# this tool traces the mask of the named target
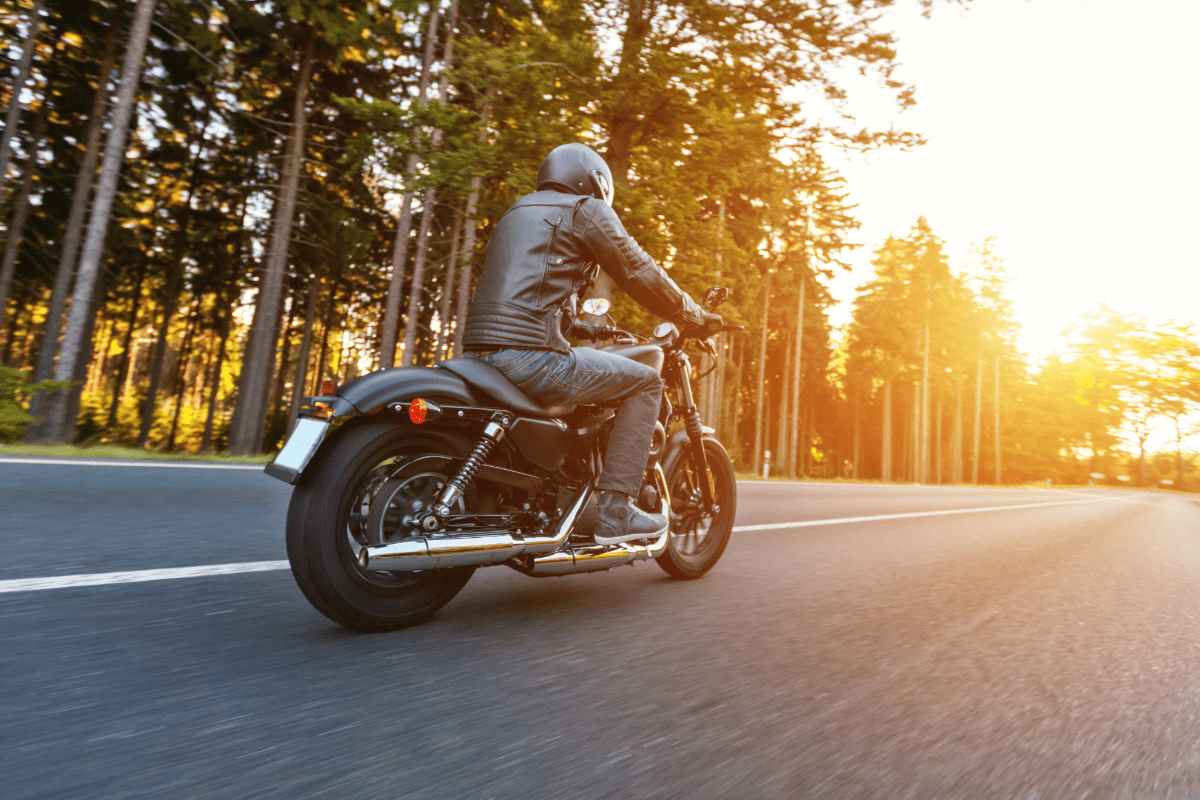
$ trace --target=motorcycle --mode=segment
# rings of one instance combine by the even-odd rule
[[[591,338],[613,342],[601,348],[652,366],[664,376],[665,390],[638,504],[645,510],[668,515],[670,528],[658,538],[608,545],[595,543],[596,485],[616,411],[611,406],[546,407],[529,398],[488,363],[469,357],[442,361],[433,366],[383,369],[336,386],[326,383],[321,396],[306,398],[297,424],[265,473],[294,486],[287,516],[287,551],[292,573],[304,596],[326,617],[349,628],[367,632],[393,630],[429,619],[461,590],[478,567],[503,564],[534,578],[593,572],[653,558],[671,578],[698,579],[714,567],[729,541],[736,511],[736,484],[731,460],[712,429],[703,425],[693,399],[688,343],[715,357],[712,334],[737,327],[683,329],[664,321],[648,340],[608,325],[581,325]],[[727,298],[729,290],[715,286],[705,294],[703,305],[711,311]],[[607,316],[608,300],[592,299],[583,304],[585,313]]]

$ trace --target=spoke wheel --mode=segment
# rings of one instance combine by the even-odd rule
[[[706,456],[714,487],[717,513],[712,515],[704,505],[701,481],[706,478],[695,468],[686,445],[678,451],[666,466],[666,478],[671,500],[671,524],[667,550],[656,561],[671,576],[680,579],[693,579],[705,575],[718,561],[729,541],[736,512],[736,483],[731,462],[722,445],[714,439],[706,438],[704,442]]]
[[[357,558],[362,548],[418,535],[412,520],[421,507],[428,508],[449,477],[442,472],[454,469],[470,443],[434,432],[414,436],[411,430],[389,421],[353,421],[346,423],[295,488],[288,518],[288,555],[297,584],[316,609],[342,625],[364,631],[391,630],[424,621],[452,599],[472,575],[474,567],[404,572],[378,572],[361,569]],[[488,502],[469,491],[455,510],[485,512]],[[451,456],[448,466],[432,469],[419,458],[425,455]]]

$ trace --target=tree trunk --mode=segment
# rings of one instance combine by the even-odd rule
[[[730,347],[727,334],[718,334],[718,355],[716,379],[716,396],[714,400],[715,406],[713,410],[710,423],[717,432],[717,437],[724,437],[726,428],[725,424],[727,403],[725,399],[726,395],[726,373]]]
[[[792,417],[791,454],[789,461],[789,476],[793,476],[798,468],[797,463],[800,454],[798,444],[800,408],[800,396],[801,392],[804,318],[805,307],[806,275],[802,274],[800,283],[797,314],[796,333],[796,353],[791,384],[791,394],[794,399],[795,407]]]
[[[231,298],[224,316],[219,326],[219,342],[216,361],[210,380],[210,392],[205,424],[200,448],[200,452],[207,452],[212,449],[212,445],[215,415],[215,409],[221,385],[221,374],[226,354],[226,348],[231,326],[233,303]]]
[[[853,450],[852,477],[856,480],[860,477],[860,472],[859,468],[861,455],[860,416],[860,404],[858,391],[856,390],[854,396],[854,402],[853,411],[854,415],[853,432]]]
[[[424,274],[428,251],[428,239],[436,204],[437,190],[431,187],[427,189],[424,198],[421,220],[418,230],[416,249],[410,287],[405,329],[404,347],[402,357],[402,366],[411,366],[416,363],[415,352],[416,335],[420,322],[421,311],[425,307],[424,298]]]
[[[921,459],[920,450],[922,438],[921,423],[921,399],[923,392],[923,387],[917,382],[913,382],[912,417],[912,432],[910,470],[910,480],[917,484],[922,480],[920,471]]]
[[[110,429],[114,427],[116,423],[119,405],[130,364],[131,346],[133,336],[137,326],[137,320],[141,299],[141,291],[149,260],[148,256],[142,259],[133,289],[129,322],[124,339],[121,358],[118,368],[106,427]]]
[[[440,322],[437,341],[434,350],[434,363],[443,360],[451,334],[451,298],[454,290],[463,220],[463,210],[461,204],[456,204],[450,242],[450,249],[443,284],[443,288],[439,310],[439,318]]]
[[[956,394],[956,400],[952,441],[952,483],[957,484],[963,483],[963,462],[962,397],[963,393],[961,380],[957,380],[955,384]]]
[[[457,323],[455,329],[453,357],[461,357],[463,350],[462,342],[468,311],[472,280],[474,276],[474,255],[477,225],[474,217],[482,183],[482,176],[474,175],[471,180],[470,189],[464,214],[465,229],[462,250],[456,314]],[[494,87],[489,86],[485,93],[485,99],[481,108],[481,125],[477,138],[478,143],[486,142],[487,128],[491,113],[491,99],[494,95]]]
[[[1145,443],[1148,437],[1146,433],[1139,431],[1137,436],[1138,440],[1139,453],[1138,460],[1138,486],[1143,488],[1146,484],[1145,457]]]
[[[228,448],[231,453],[240,455],[257,453],[261,447],[267,408],[267,393],[275,359],[282,292],[303,157],[307,115],[305,106],[312,72],[315,34],[310,29],[299,67],[293,111],[293,130],[289,141],[280,185],[270,248],[251,326],[262,334],[249,339],[238,388],[241,410],[230,433]]]
[[[407,366],[416,363],[415,344],[418,326],[418,312],[424,304],[424,271],[428,259],[429,233],[436,207],[437,190],[431,186],[425,192],[421,224],[419,228],[410,290],[408,312],[406,323],[403,364]],[[451,0],[442,56],[444,66],[439,86],[439,97],[442,104],[448,103],[448,73],[453,53],[453,47],[458,10],[458,0]],[[440,148],[443,132],[441,128],[433,130],[431,148],[435,152]]]
[[[319,279],[316,274],[309,274],[307,291],[304,326],[296,364],[289,407],[287,433],[290,433],[298,417],[301,397],[307,384],[307,371],[317,307],[319,300]]]
[[[886,381],[883,386],[883,415],[881,445],[881,481],[892,481],[892,449],[893,445],[892,422],[892,390],[891,381]]]
[[[402,197],[400,217],[392,255],[392,270],[385,302],[384,316],[381,333],[380,368],[389,368],[395,365],[395,351],[399,328],[399,314],[401,294],[405,281],[405,271],[408,249],[408,241],[411,231],[411,206],[412,194],[408,187],[414,179],[419,159],[415,151],[408,157],[403,178],[406,187]],[[426,105],[429,76],[434,56],[439,21],[440,5],[436,2],[431,2],[427,29],[415,103],[418,107]]]
[[[979,480],[980,452],[981,411],[982,395],[982,373],[983,359],[982,348],[980,348],[977,364],[975,408],[974,413],[972,476],[972,484],[978,485]]]
[[[1002,461],[1000,424],[1001,420],[1000,409],[1000,356],[998,351],[995,360],[994,385],[994,469],[995,485],[1000,486],[1002,482]]]
[[[740,385],[744,372],[745,349],[746,349],[744,337],[738,337],[734,372],[735,378],[732,390],[731,407],[730,412],[731,420],[729,437],[740,450],[741,444],[739,428],[740,416]]]
[[[791,363],[793,356],[793,345],[789,338],[786,344],[786,351],[784,367],[781,377],[781,382],[785,388],[780,393],[780,399],[778,407],[778,433],[776,438],[777,460],[780,472],[794,479],[795,475],[794,463],[790,457],[788,446],[790,440],[789,431],[789,393],[787,389],[791,370]]]
[[[323,316],[321,345],[315,370],[312,391],[315,396],[323,393],[321,387],[324,380],[326,361],[328,350],[328,337],[332,322],[333,311],[336,305],[336,296],[339,289],[339,280],[335,278],[329,293],[325,312]]]
[[[151,362],[151,381],[143,410],[137,445],[139,449],[147,446],[154,415],[158,405],[158,394],[167,350],[170,321],[177,309],[179,297],[183,287],[183,260],[186,253],[191,216],[191,205],[200,176],[201,157],[208,125],[207,120],[204,127],[200,132],[185,201],[178,218],[174,256],[168,265],[168,273],[163,295],[163,315]]]
[[[3,200],[3,191],[7,178],[12,149],[12,140],[18,129],[23,108],[20,99],[23,89],[28,80],[37,43],[36,38],[41,29],[42,21],[41,16],[42,0],[35,0],[27,19],[26,33],[21,45],[22,54],[18,64],[17,76],[14,82],[3,131],[0,135],[0,200]],[[36,152],[36,148],[31,149],[31,153]],[[0,304],[0,314],[4,305]]]
[[[163,292],[163,303],[160,320],[150,359],[150,383],[141,410],[141,420],[136,446],[140,449],[147,447],[155,413],[158,409],[157,398],[165,363],[170,323],[175,312],[181,288],[182,279],[179,266],[168,266],[169,272]]]
[[[103,290],[102,283],[96,283],[93,295],[88,301],[88,312],[86,316],[84,334],[85,349],[82,353],[83,357],[76,362],[76,371],[70,379],[78,385],[66,394],[64,405],[64,416],[62,426],[56,430],[44,429],[56,441],[74,443],[76,436],[77,420],[81,404],[81,390],[79,385],[84,381],[93,350],[93,334],[98,308]]]
[[[168,452],[174,451],[179,420],[183,403],[186,385],[186,370],[191,356],[194,336],[199,310],[199,298],[193,302],[193,310],[189,317],[185,333],[177,359],[173,385],[174,409],[166,446]]]
[[[273,388],[270,395],[270,418],[272,422],[279,417],[283,410],[283,400],[288,366],[290,362],[292,337],[297,303],[293,295],[286,323],[283,327],[283,337],[278,366],[275,372]]]
[[[762,332],[760,348],[756,408],[754,451],[754,467],[756,472],[761,472],[762,466],[763,436],[764,430],[763,410],[766,356],[769,322],[769,309],[771,274],[768,269],[765,286],[762,322]]]
[[[923,354],[923,369],[921,385],[919,427],[920,436],[919,441],[919,453],[917,463],[918,482],[928,483],[930,478],[930,425],[929,402],[930,398],[929,375],[929,341],[930,335],[929,312],[929,283],[927,275],[926,308]]]
[[[1185,491],[1184,480],[1184,473],[1182,453],[1182,435],[1180,423],[1180,417],[1176,415],[1174,422],[1176,437],[1176,480],[1175,491]]]
[[[103,128],[104,112],[108,96],[108,84],[114,61],[115,40],[110,36],[106,44],[104,59],[99,73],[97,88],[90,111],[85,141],[85,148],[75,180],[71,206],[66,223],[55,279],[48,304],[43,336],[32,381],[36,383],[49,379],[52,374],[62,327],[62,318],[72,281],[89,200],[99,158],[100,139]],[[39,391],[31,400],[30,416],[40,417],[45,407],[45,394]]]
[[[942,421],[942,408],[941,395],[939,391],[936,396],[935,411],[933,422],[934,428],[933,432],[934,442],[935,464],[935,478],[938,485],[943,484]]]
[[[96,285],[121,165],[125,154],[125,144],[132,115],[149,28],[156,0],[139,0],[122,65],[118,94],[104,151],[104,159],[73,293],[73,300],[54,376],[56,380],[71,380],[76,373],[81,353],[88,346],[83,337],[90,329],[91,300]],[[51,401],[47,428],[52,431],[65,429],[69,392],[59,390]]]
[[[31,138],[29,153],[18,195],[16,199],[14,212],[8,231],[2,261],[0,261],[0,318],[4,315],[13,278],[16,260],[24,237],[24,231],[28,215],[33,184],[38,171],[37,155],[45,130],[46,117],[49,109],[48,103],[43,103],[37,116]]]

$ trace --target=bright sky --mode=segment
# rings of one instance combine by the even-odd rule
[[[834,323],[846,322],[856,287],[871,278],[870,256],[889,233],[904,236],[921,214],[927,217],[935,233],[946,240],[953,268],[963,265],[968,244],[997,235],[1013,280],[1010,291],[1025,331],[1023,346],[1036,359],[1055,349],[1062,326],[1101,302],[1125,313],[1140,313],[1154,321],[1200,322],[1200,0],[975,0],[965,9],[939,2],[929,20],[921,17],[916,5],[890,13],[886,21],[897,34],[902,78],[917,85],[918,106],[900,116],[879,91],[865,84],[853,86],[851,111],[865,124],[919,131],[929,143],[916,151],[855,155],[837,165],[845,176],[862,225],[854,273],[836,280]]]

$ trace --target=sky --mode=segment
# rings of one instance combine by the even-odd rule
[[[918,106],[900,114],[882,91],[863,80],[851,87],[850,111],[865,125],[914,130],[929,140],[917,150],[829,156],[844,176],[861,225],[853,272],[835,279],[834,324],[847,322],[856,287],[872,278],[871,255],[889,233],[904,236],[921,215],[946,243],[953,268],[966,264],[970,244],[996,236],[1012,280],[1009,291],[1023,328],[1022,347],[1035,360],[1061,348],[1060,330],[1078,316],[1102,303],[1124,313],[1143,315],[1153,322],[1200,322],[1200,0],[974,0],[965,9],[940,1],[926,20],[915,3],[889,13],[884,24],[896,33],[901,78],[916,85]]]

